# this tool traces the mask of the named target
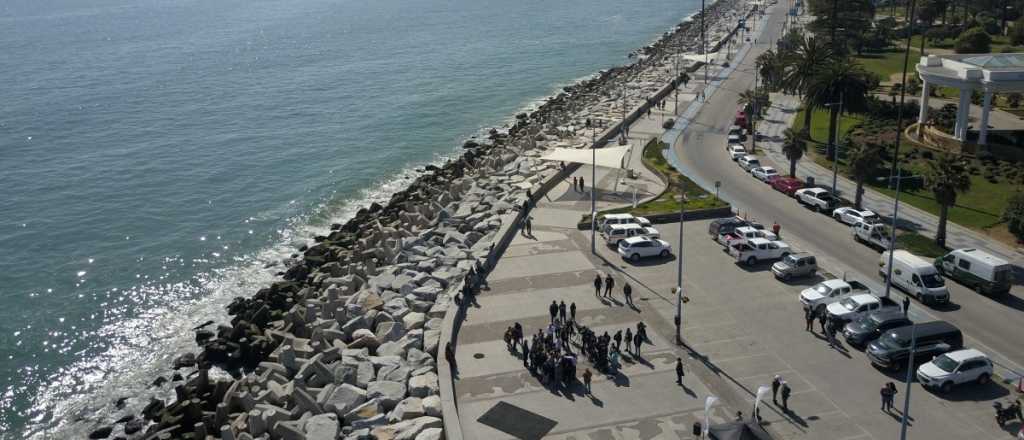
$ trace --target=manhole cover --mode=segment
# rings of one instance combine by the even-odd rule
[[[485,355],[481,353],[476,353],[472,356],[476,359],[481,359],[485,357]]]

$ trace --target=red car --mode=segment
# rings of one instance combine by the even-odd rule
[[[736,114],[734,120],[734,125],[742,127],[747,127],[747,118],[745,112],[740,110]]]
[[[804,182],[796,178],[790,177],[780,177],[770,182],[771,186],[776,190],[781,192],[789,196],[793,197],[795,192],[796,191],[804,187]]]

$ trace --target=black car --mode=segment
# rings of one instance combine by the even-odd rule
[[[906,364],[911,354],[911,341],[914,340],[914,359],[909,359],[915,363],[922,360],[929,360],[935,356],[964,347],[962,333],[956,326],[944,321],[934,321],[926,323],[906,326],[886,331],[874,342],[869,343],[865,351],[870,361],[879,367],[891,370],[897,370]]]
[[[864,347],[870,342],[875,340],[885,332],[892,329],[911,325],[913,322],[903,315],[902,311],[892,310],[886,310],[869,314],[855,321],[848,323],[843,330],[843,334],[847,342],[851,345],[859,347]]]

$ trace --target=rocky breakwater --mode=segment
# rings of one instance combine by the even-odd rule
[[[175,389],[172,403],[153,398],[138,417],[126,416],[93,432],[93,438],[118,437],[136,439],[186,438],[315,440],[340,439],[438,439],[444,437],[436,360],[443,318],[453,306],[467,275],[485,265],[506,214],[521,208],[529,190],[554,173],[559,165],[537,160],[542,145],[558,137],[544,132],[540,119],[559,106],[551,105],[521,119],[506,132],[493,131],[487,139],[468,142],[463,155],[441,167],[429,166],[409,188],[394,195],[386,206],[372,204],[346,223],[333,225],[329,234],[316,237],[288,260],[282,279],[246,298],[238,297],[228,307],[231,323],[197,328],[195,337],[202,351],[177,358],[174,367],[179,371],[166,386]]]

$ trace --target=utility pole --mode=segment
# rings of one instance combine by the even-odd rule
[[[836,119],[836,125],[833,131],[833,136],[830,137],[835,140],[829,144],[832,148],[833,173],[832,186],[832,191],[833,195],[837,194],[837,181],[838,159],[839,143],[838,134],[840,130],[842,114],[843,100],[843,94],[840,92],[840,100],[837,102],[825,104],[825,106],[830,108],[835,105],[838,105],[838,115]]]
[[[678,183],[680,194],[679,231],[678,247],[677,250],[677,265],[676,312],[675,322],[676,326],[676,341],[677,345],[682,345],[681,333],[682,323],[683,272],[683,235],[684,225],[685,203],[686,199],[685,192],[685,182],[681,176]]]
[[[591,250],[592,254],[596,254],[596,170],[596,137],[597,121],[587,118],[586,123],[592,130],[592,142],[591,146],[592,152],[592,176],[591,203]]]
[[[702,50],[705,56],[704,74],[705,90],[708,83],[708,60],[707,45],[705,27],[705,0],[701,0],[701,38]]]

